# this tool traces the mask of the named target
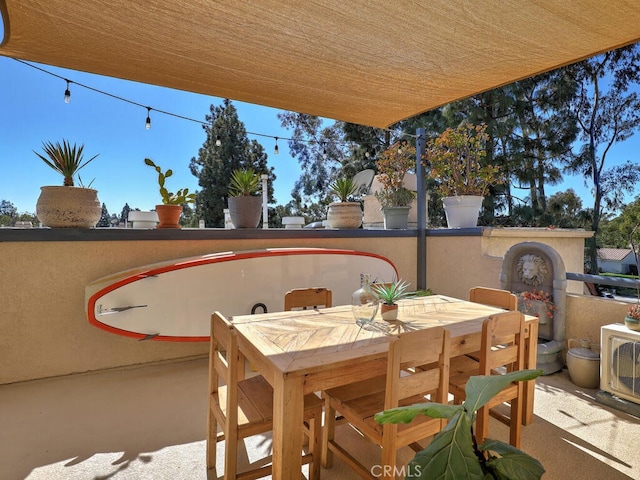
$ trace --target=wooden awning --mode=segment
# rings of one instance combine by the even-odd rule
[[[0,49],[2,55],[40,63],[322,116],[366,125],[382,127],[456,100],[640,40],[640,10],[635,0],[430,0],[421,2],[409,0],[155,0],[147,3],[128,0],[0,0],[6,35]]]

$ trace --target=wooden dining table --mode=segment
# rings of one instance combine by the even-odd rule
[[[451,334],[451,357],[479,351],[482,322],[491,315],[504,310],[442,295],[409,298],[400,302],[398,321],[383,321],[379,313],[371,324],[356,325],[350,305],[322,309],[235,316],[231,319],[237,331],[240,351],[274,388],[273,434],[273,478],[277,480],[300,479],[303,435],[297,434],[303,421],[303,398],[305,394],[319,391],[376,376],[385,371],[389,339],[397,333],[443,325]],[[537,348],[538,318],[526,316],[527,351],[526,358],[527,368],[535,368]],[[529,424],[533,419],[534,380],[525,385],[524,412],[523,424]]]

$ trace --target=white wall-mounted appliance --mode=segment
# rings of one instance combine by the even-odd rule
[[[600,388],[618,397],[640,404],[640,332],[630,330],[623,324],[614,324],[601,327],[601,377]]]

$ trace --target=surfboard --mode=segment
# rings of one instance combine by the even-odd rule
[[[85,287],[85,304],[88,321],[92,325],[112,333],[142,340],[151,340],[185,342],[209,341],[211,314],[217,310],[228,316],[284,310],[284,294],[293,288],[324,287],[332,289],[333,305],[350,304],[352,293],[360,287],[360,273],[369,273],[374,281],[388,282],[399,276],[391,260],[373,253],[340,249],[304,248],[277,248],[246,251],[229,251],[178,259],[142,266],[98,279]]]

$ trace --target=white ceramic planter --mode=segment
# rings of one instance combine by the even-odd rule
[[[442,199],[449,229],[450,228],[465,228],[477,226],[479,213],[482,205],[483,196],[461,195],[462,196],[446,197]]]
[[[158,221],[158,217],[156,211],[130,211],[128,215],[128,221],[132,223],[132,228],[155,228]]]
[[[334,202],[329,205],[327,213],[327,222],[329,228],[346,229],[358,229],[362,224],[362,210],[359,202]]]
[[[304,217],[296,216],[289,216],[287,217],[282,217],[282,223],[285,229],[299,229],[303,227],[305,222]]]
[[[93,228],[100,219],[101,211],[101,205],[95,189],[64,186],[43,186],[36,205],[36,215],[43,225],[53,228]]]

